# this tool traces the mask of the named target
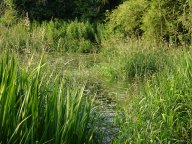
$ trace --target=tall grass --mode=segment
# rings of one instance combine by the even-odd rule
[[[172,58],[172,67],[167,67],[160,73],[155,76],[150,80],[146,81],[145,85],[139,85],[138,91],[129,96],[129,101],[126,107],[124,107],[124,112],[118,115],[117,122],[120,127],[120,132],[118,138],[113,143],[191,143],[192,139],[192,100],[192,89],[191,91],[192,84],[191,79],[192,81],[192,58],[190,52],[184,52]]]
[[[15,57],[8,54],[2,54],[0,62],[0,130],[0,143],[67,143],[93,143],[94,133],[94,128],[91,122],[91,117],[92,101],[88,97],[84,97],[84,87],[74,87],[63,78],[57,77],[51,79],[55,80],[50,81],[51,77],[46,76],[46,71],[43,71],[43,65],[40,63],[38,67],[32,70],[25,68],[21,68],[17,63]]]
[[[156,12],[157,9],[151,5],[145,0],[130,1],[124,3],[111,13],[108,23],[96,25],[86,21],[82,22],[77,20],[67,22],[59,20],[39,23],[30,21],[27,16],[25,19],[17,19],[14,11],[9,11],[5,12],[6,17],[0,17],[0,51],[7,50],[11,50],[24,54],[44,51],[49,52],[72,53],[70,52],[91,53],[100,52],[99,54],[89,55],[91,60],[87,63],[85,59],[80,59],[86,55],[76,55],[78,58],[71,54],[68,63],[62,63],[58,67],[59,73],[63,73],[64,68],[69,77],[75,77],[76,83],[74,85],[64,76],[50,74],[41,62],[35,69],[30,66],[23,67],[17,63],[17,59],[8,53],[2,54],[0,60],[0,143],[54,143],[58,144],[62,143],[69,144],[94,143],[95,134],[94,121],[92,110],[93,102],[88,96],[94,93],[107,96],[108,92],[118,94],[116,99],[120,104],[120,109],[117,110],[116,126],[119,132],[114,139],[113,143],[192,143],[192,137],[192,63],[191,51],[172,49],[175,44],[183,48],[185,44],[190,47],[191,43],[190,41],[191,29],[188,18],[181,21],[180,18],[175,21],[170,18],[170,22],[163,27],[165,31],[161,31],[160,28],[148,28],[149,24],[155,20],[155,25],[159,25],[160,16],[153,19],[147,19],[154,16],[152,12]],[[92,80],[85,86],[80,85],[77,81],[82,81],[87,78]],[[47,59],[51,65],[53,55],[50,55]],[[115,82],[119,82],[123,88],[118,88]],[[97,126],[97,130],[102,133],[103,129]],[[100,87],[100,82],[110,86],[104,86]],[[173,32],[169,24],[173,24],[174,31]],[[154,36],[151,41],[147,41],[149,37]],[[157,37],[162,42],[157,44]],[[170,16],[165,13],[162,18]],[[175,36],[175,42],[170,43]],[[86,87],[86,92],[84,95],[84,87]],[[59,58],[58,62],[64,60]],[[125,86],[127,92],[123,91]],[[127,22],[127,15],[130,19]],[[148,6],[152,10],[147,10]],[[131,12],[127,13],[127,8]],[[103,91],[107,91],[107,94],[103,93]],[[100,124],[101,120],[95,124]],[[146,17],[142,14],[148,14]],[[154,1],[155,6],[158,4]]]

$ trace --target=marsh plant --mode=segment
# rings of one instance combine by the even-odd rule
[[[91,117],[92,101],[89,97],[84,97],[84,87],[73,87],[63,78],[56,77],[53,81],[49,81],[50,77],[46,77],[44,73],[42,72],[44,68],[41,62],[35,69],[29,70],[26,68],[22,68],[18,66],[15,57],[10,55],[6,53],[1,56],[0,67],[0,130],[0,143],[93,143],[94,128],[91,122]]]
[[[139,89],[137,94],[130,96],[129,102],[127,104],[123,109],[123,114],[122,111],[117,116],[117,124],[120,124],[120,133],[117,139],[114,140],[114,143],[178,143],[191,143],[192,139],[191,140],[192,133],[191,129],[192,125],[192,110],[191,99],[192,93],[191,89],[192,85],[191,81],[192,75],[191,71],[192,67],[191,63],[192,61],[191,54],[185,53],[177,57],[174,64],[175,70],[170,67],[165,68],[168,69],[162,73],[157,75],[150,80],[149,80],[144,84],[139,86]]]

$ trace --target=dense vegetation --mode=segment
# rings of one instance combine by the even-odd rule
[[[188,0],[94,0],[87,1],[83,0],[38,0],[33,1],[25,0],[2,0],[0,4],[0,126],[0,143],[98,143],[171,143],[192,143],[192,27],[192,1]]]
[[[187,43],[187,44],[191,42],[191,22],[192,6],[191,1],[183,0],[160,0],[162,1],[155,0],[151,1],[143,0],[139,0],[131,1],[133,0],[128,0],[121,5],[115,10],[113,12],[109,17],[109,24],[111,29],[118,31],[122,34],[130,36],[131,35],[139,36],[143,36],[148,39],[152,39],[158,41],[165,41],[171,43],[180,44]]]
[[[93,135],[94,129],[91,125],[90,120],[91,106],[91,102],[88,98],[84,97],[83,91],[83,86],[74,88],[64,77],[54,77],[52,81],[49,80],[53,77],[41,73],[43,66],[40,61],[39,66],[33,70],[29,70],[28,68],[19,68],[16,61],[14,57],[10,57],[6,52],[7,56],[2,56],[1,60],[0,75],[1,97],[0,102],[1,106],[0,113],[1,116],[0,121],[1,126],[0,139],[1,143],[92,143],[93,139]]]

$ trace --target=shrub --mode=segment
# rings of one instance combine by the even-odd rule
[[[61,52],[79,52],[83,53],[98,52],[99,48],[98,44],[96,39],[99,39],[99,36],[96,36],[96,27],[92,24],[88,22],[80,22],[77,20],[68,22],[57,20],[48,22],[44,22],[41,24],[37,23],[39,22],[34,22],[30,23],[30,21],[24,20],[21,21],[9,27],[2,23],[0,23],[0,25],[2,28],[0,33],[1,39],[0,43],[1,47],[14,49],[15,50],[22,53],[25,52],[30,53],[33,51],[45,51],[52,52],[50,51]]]
[[[112,31],[119,32],[125,36],[133,36],[133,35],[137,36],[141,36],[142,32],[141,26],[142,24],[142,17],[145,13],[146,9],[148,6],[148,1],[144,0],[130,0],[126,1],[117,7],[117,9],[113,10],[111,14],[109,14],[107,28],[108,28]]]
[[[151,1],[150,6],[147,13],[145,15],[143,19],[143,24],[142,29],[143,29],[145,33],[145,37],[149,39],[154,39],[158,41],[166,41],[175,44],[189,43],[190,41],[191,34],[190,29],[191,26],[188,24],[190,23],[189,14],[191,13],[190,2],[186,0],[164,0],[162,1]]]
[[[11,2],[7,3],[9,2],[5,3],[4,1],[2,2],[0,2],[0,24],[3,24],[7,26],[11,26],[15,24],[16,24],[17,20],[18,20],[17,13],[12,7],[12,3]]]
[[[165,42],[169,42],[172,44],[180,45],[187,44],[187,45],[191,44],[191,17],[192,9],[191,2],[187,0],[160,0],[162,1],[156,0],[151,1],[143,0],[127,0],[122,4],[117,7],[117,9],[113,10],[112,13],[109,13],[107,27],[111,32],[112,35],[114,32],[124,36],[144,36],[145,40],[160,42],[164,41]]]
[[[77,20],[76,20],[65,24],[58,28],[54,28],[56,26],[52,26],[53,28],[53,30],[50,28],[49,27],[50,36],[54,42],[55,44],[55,49],[62,51],[75,52],[89,53],[90,52],[97,52],[98,50],[96,46],[97,43],[96,42],[95,29],[93,25],[88,22],[80,22]]]

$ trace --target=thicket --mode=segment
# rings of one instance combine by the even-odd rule
[[[1,19],[0,28],[1,26],[0,33],[0,38],[1,36],[0,45],[1,48],[6,48],[15,50],[22,53],[30,53],[35,51],[60,52],[78,52],[87,53],[98,52],[100,48],[99,44],[100,40],[99,35],[100,35],[97,29],[97,25],[92,24],[88,21],[84,22],[81,22],[77,20],[67,22],[58,20],[54,21],[40,23],[35,21],[31,23],[26,19],[22,21],[12,24],[13,21],[10,21],[6,19]]]
[[[158,42],[163,41],[168,42],[174,44],[190,44],[191,42],[192,28],[191,23],[192,25],[192,2],[187,0],[154,0],[150,1],[146,0],[127,0],[122,4],[117,7],[117,9],[113,10],[111,15],[110,13],[108,19],[108,28],[112,31],[120,32],[119,33],[124,36],[134,36],[147,38],[149,40],[154,40]]]
[[[55,43],[51,45],[51,49],[76,52],[76,51],[85,52],[91,52],[96,51],[102,42],[111,37],[117,36],[121,38],[130,37],[144,38],[145,39],[152,42],[168,42],[169,44],[182,45],[191,45],[192,33],[192,2],[187,0],[165,0],[161,1],[157,0],[125,0],[109,1],[103,0],[95,2],[95,1],[43,1],[32,1],[6,0],[1,2],[1,14],[0,23],[9,26],[16,24],[19,17],[24,19],[24,23],[28,22],[30,28],[29,32],[36,31],[37,27],[34,27],[34,21],[38,21],[42,24],[37,25],[39,29],[45,29],[47,37],[50,40],[45,47],[50,47],[50,43]],[[104,26],[97,21],[95,23],[90,19],[101,18],[104,12],[105,16]],[[70,18],[74,20],[74,22],[62,22],[65,20],[69,20]],[[50,22],[41,21],[46,19],[53,20]],[[119,4],[120,4],[115,10],[110,10]],[[55,18],[64,19],[55,21]],[[31,33],[27,32],[29,37]],[[105,12],[108,8],[110,11]]]

